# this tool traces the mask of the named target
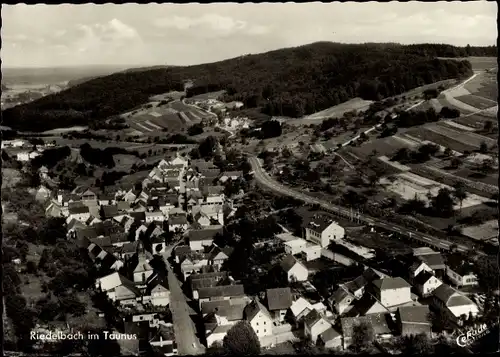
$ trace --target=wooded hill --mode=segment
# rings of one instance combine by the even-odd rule
[[[247,108],[258,108],[266,114],[298,117],[328,108],[356,97],[372,100],[377,100],[402,93],[416,87],[449,78],[463,77],[473,74],[469,61],[440,60],[435,57],[461,57],[466,49],[445,45],[418,45],[404,46],[396,44],[363,44],[359,45],[319,42],[299,47],[283,49],[255,55],[248,55],[213,63],[192,66],[164,68],[118,73],[94,79],[26,104],[3,110],[3,124],[21,131],[43,131],[61,127],[89,124],[92,120],[101,121],[110,116],[122,113],[147,102],[150,96],[170,91],[182,91],[186,80],[194,80],[194,86],[188,89],[187,96],[226,89],[225,100],[241,100]],[[469,52],[490,54],[488,48],[470,48]]]

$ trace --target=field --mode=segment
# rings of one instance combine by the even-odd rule
[[[396,180],[392,183],[383,178],[380,182],[384,184],[388,190],[397,194],[405,200],[410,200],[416,197],[424,201],[428,202],[427,194],[430,192],[433,196],[437,195],[439,189],[446,187],[446,188],[450,188],[450,187],[440,183],[412,173],[407,172],[396,175]],[[489,201],[489,199],[473,194],[469,194],[467,198],[462,203],[462,208],[465,208],[482,204]],[[460,205],[456,204],[454,209],[459,209]]]
[[[438,125],[448,127],[446,126],[461,130],[462,131],[474,132],[477,130],[473,127],[469,126],[458,123],[452,120],[446,120],[438,122]]]
[[[478,146],[473,146],[454,139],[442,134],[435,131],[432,131],[422,127],[410,129],[406,134],[417,139],[427,142],[431,142],[439,145],[445,147],[447,147],[454,151],[461,153],[468,151],[472,152],[478,148]]]
[[[305,117],[304,119],[324,119],[334,117],[340,117],[346,112],[354,110],[366,110],[369,106],[369,105],[374,102],[370,101],[364,100],[360,98],[355,98],[343,103],[338,105],[324,110],[310,115]]]
[[[218,100],[217,99],[226,92],[223,90],[221,91],[211,92],[198,95],[189,98],[190,101],[191,100],[198,101],[196,100],[202,101],[212,99]]]
[[[496,102],[498,98],[497,78],[495,73],[490,73],[484,72],[478,74],[475,78],[468,82],[464,85],[465,89],[470,92],[470,93]]]
[[[497,105],[495,101],[479,96],[471,94],[469,95],[457,96],[456,99],[462,102],[481,110],[493,107]]]
[[[462,227],[462,233],[466,236],[476,240],[483,241],[487,242],[492,240],[496,240],[498,235],[498,220],[492,220],[484,223],[480,225],[474,226]]]
[[[495,140],[473,133],[466,131],[462,131],[451,127],[440,125],[430,125],[425,128],[428,130],[448,137],[453,138],[460,142],[474,146],[478,149],[482,141],[487,143],[489,147],[495,144]]]
[[[472,114],[474,115],[467,116],[463,116],[459,118],[453,119],[453,123],[454,122],[470,127],[477,129],[482,129],[484,126],[485,122],[490,121],[493,123],[493,126],[498,126],[496,119],[491,117],[480,114]]]

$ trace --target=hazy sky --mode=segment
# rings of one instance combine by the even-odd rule
[[[476,1],[472,2],[349,3],[221,4],[187,4],[65,5],[2,5],[2,43],[1,55],[4,67],[45,67],[92,64],[140,65],[157,64],[186,65],[215,61],[250,53],[256,53],[320,41],[330,41],[350,43],[371,42],[430,43],[449,43],[455,45],[494,45],[497,37],[497,2]]]

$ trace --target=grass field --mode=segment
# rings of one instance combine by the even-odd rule
[[[498,235],[498,220],[492,220],[484,223],[480,225],[474,226],[462,227],[462,234],[473,239],[481,241],[488,241],[492,239],[492,238],[496,239]]]
[[[211,92],[198,95],[194,96],[189,98],[189,100],[200,100],[198,101],[213,99],[217,99],[226,92],[223,90],[221,91]]]
[[[369,105],[374,102],[370,101],[364,100],[360,98],[355,98],[343,103],[338,105],[324,110],[310,115],[305,117],[304,119],[323,119],[333,117],[341,117],[345,113],[354,110],[366,110],[369,106]]]
[[[452,138],[460,142],[473,146],[477,149],[483,141],[487,143],[489,147],[495,144],[495,140],[488,138],[478,134],[472,133],[468,131],[464,131],[454,128],[448,126],[438,125],[430,125],[426,127],[426,131],[427,130]]]
[[[438,133],[428,130],[424,128],[420,127],[421,128],[413,128],[408,131],[407,134],[420,140],[425,141],[432,142],[441,146],[448,147],[452,150],[458,152],[462,153],[465,151],[472,151],[477,149],[477,147],[471,145],[465,144],[461,142]]]
[[[453,119],[454,122],[470,127],[472,127],[476,129],[482,129],[484,126],[485,122],[490,121],[494,124],[492,125],[498,127],[498,122],[497,124],[496,118],[491,118],[491,117],[479,114],[473,114],[475,115],[465,116],[458,118]]]
[[[498,98],[498,93],[497,78],[495,73],[483,73],[485,72],[479,74],[473,79],[467,83],[463,86],[471,93],[475,95],[480,96],[492,100],[496,102]]]
[[[475,132],[476,130],[476,128],[461,124],[451,120],[446,120],[438,122],[438,125],[442,126],[455,128],[464,131]]]
[[[485,109],[493,107],[497,105],[495,101],[475,95],[471,94],[469,95],[460,96],[456,97],[456,99],[462,102],[474,107],[478,109]]]

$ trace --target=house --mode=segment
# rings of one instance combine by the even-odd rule
[[[479,284],[477,275],[475,273],[475,268],[473,264],[465,260],[464,257],[459,254],[455,253],[448,256],[446,262],[446,277],[450,280],[452,284],[458,287],[469,286],[474,286]]]
[[[207,205],[212,204],[218,204],[222,205],[224,202],[225,197],[224,192],[224,187],[220,186],[203,186],[202,189],[203,196],[205,197],[205,202],[203,203]]]
[[[37,190],[35,194],[35,199],[40,202],[44,202],[50,199],[52,194],[52,191],[45,186],[43,185],[41,185]]]
[[[302,250],[306,247],[307,241],[301,238],[296,238],[298,239],[295,239],[284,242],[284,247],[285,251],[287,254],[296,255],[302,252]]]
[[[170,293],[167,279],[159,279],[156,277],[149,282],[147,286],[145,296],[149,296],[148,302],[155,306],[165,306],[169,305],[170,301]]]
[[[208,331],[208,334],[206,331],[206,335],[207,347],[212,347],[215,343],[222,344],[223,341],[225,336],[226,336],[228,331],[232,328],[232,325],[220,325],[216,327],[215,327],[213,331]]]
[[[180,264],[180,268],[184,281],[192,274],[201,272],[203,268],[208,268],[208,261],[205,254],[198,252],[194,252],[183,259]]]
[[[77,205],[75,206],[69,207],[68,212],[69,210],[69,215],[66,220],[66,223],[69,223],[73,218],[82,222],[86,222],[89,219],[90,215],[89,207],[82,205]]]
[[[102,205],[101,208],[101,216],[104,220],[113,218],[120,215],[118,208],[116,205]]]
[[[332,221],[329,217],[319,215],[315,215],[308,223],[305,227],[305,239],[311,242],[319,245],[323,248],[327,247],[332,240],[342,239],[345,235],[345,229],[336,222]]]
[[[255,300],[253,302],[246,306],[244,312],[246,320],[248,321],[254,330],[259,339],[263,338],[263,337],[272,335],[273,324],[273,320],[268,310],[261,303]]]
[[[187,207],[189,208],[195,206],[201,205],[203,203],[204,199],[204,198],[203,194],[199,191],[188,191],[186,195],[187,199]]]
[[[199,289],[202,288],[211,287],[221,285],[227,285],[233,282],[232,278],[229,276],[228,272],[220,271],[222,272],[217,272],[197,274],[192,274],[189,278],[189,285],[193,299],[198,299],[199,295]]]
[[[97,201],[97,194],[93,191],[89,189],[87,189],[80,194],[81,199],[84,201]],[[79,194],[75,192],[73,192],[76,194]]]
[[[357,299],[348,289],[341,285],[333,294],[329,300],[330,307],[336,312],[340,315],[348,312],[353,306],[353,302]]]
[[[220,269],[226,260],[228,260],[232,253],[234,249],[233,248],[228,246],[223,248],[221,248],[213,243],[213,248],[210,250],[208,258],[209,264],[215,266],[219,269]]]
[[[102,220],[98,218],[91,215],[87,221],[84,223],[88,226],[92,226],[94,225],[102,222]]]
[[[371,294],[365,293],[362,297],[354,300],[353,301],[349,309],[342,314],[342,316],[351,317],[364,316],[381,313],[386,313],[391,311],[386,307]]]
[[[185,257],[189,255],[193,252],[189,246],[185,245],[177,245],[173,250],[173,255],[176,263],[179,264],[182,262]]]
[[[389,278],[378,279],[373,282],[374,292],[375,297],[379,300],[382,305],[386,307],[391,307],[411,302],[411,285],[406,282],[405,280],[400,277],[393,278],[387,277]]]
[[[414,286],[418,293],[422,297],[426,297],[431,295],[434,290],[442,284],[442,281],[435,276],[431,273],[427,271],[422,271],[414,280]]]
[[[175,340],[175,335],[173,325],[159,324],[158,327],[149,330],[149,335],[147,339],[152,348],[157,350],[164,355],[167,356],[177,355],[177,344]]]
[[[244,319],[245,315],[245,307],[252,301],[247,297],[243,297],[241,298],[235,298],[227,300],[215,300],[201,303],[201,313],[205,323],[205,327],[209,327],[208,330],[212,330],[215,326],[220,325],[233,324]],[[219,321],[209,321],[213,316]],[[213,322],[217,322],[214,327]],[[211,325],[213,326],[206,326]]]
[[[439,252],[436,252],[430,248],[426,247],[419,248],[413,248],[413,256],[417,259],[427,264],[428,267],[431,268],[435,275],[439,278],[444,277],[445,273],[445,265],[444,260],[442,256]]]
[[[163,237],[158,235],[159,236],[154,236],[151,238],[150,239],[152,247],[152,253],[154,254],[158,254],[163,253],[166,251],[167,247],[167,245],[164,238]],[[158,228],[157,226],[156,230]]]
[[[130,203],[135,202],[135,200],[139,197],[140,193],[140,191],[138,190],[132,189],[128,191],[127,192],[123,197],[123,200]]]
[[[145,212],[145,219],[146,223],[157,222],[161,222],[165,220],[165,216],[164,216],[163,212],[159,211],[154,211],[152,212]]]
[[[188,237],[190,249],[194,251],[203,251],[207,247],[212,246],[214,238],[217,234],[223,234],[223,226],[212,226],[210,227],[205,227],[204,229],[190,230]]]
[[[233,180],[234,181],[238,179],[243,177],[243,172],[241,171],[227,171],[229,172],[224,172],[219,179],[220,182],[224,184],[226,182],[229,180]]]
[[[420,273],[425,271],[430,273],[434,276],[434,270],[431,268],[424,262],[419,259],[414,259],[412,264],[410,265],[409,272],[409,281],[413,283],[415,279]]]
[[[177,214],[179,215],[171,215],[168,219],[169,231],[172,232],[180,232],[184,231],[188,228],[189,224],[186,215],[182,214]]]
[[[302,254],[303,258],[307,261],[312,261],[320,258],[322,249],[319,245],[310,243],[311,242],[307,242],[306,246],[302,249]]]
[[[331,327],[322,333],[318,336],[318,341],[321,346],[326,349],[337,349],[342,348],[342,335],[333,327]]]
[[[36,151],[32,151],[30,152],[23,152],[17,153],[16,157],[18,161],[22,161],[24,162],[29,161],[41,155]]]
[[[343,287],[351,294],[356,298],[361,298],[365,291],[367,286],[371,284],[374,281],[385,277],[385,275],[379,272],[378,272],[371,268],[368,268],[363,271],[363,273],[355,279],[340,285]]]
[[[96,284],[96,288],[103,292],[107,294],[107,295],[110,300],[119,302],[121,304],[135,304],[136,298],[140,296],[140,291],[136,287],[134,283],[123,276],[116,272],[102,278],[97,279]]]
[[[281,323],[285,321],[285,317],[288,310],[293,304],[293,299],[290,287],[280,288],[268,289],[266,292],[266,297],[267,307],[270,314],[274,322]]]
[[[200,304],[204,302],[216,300],[226,300],[234,298],[240,298],[245,296],[244,286],[240,284],[235,284],[233,285],[221,285],[206,287],[202,287],[197,290],[198,299]]]
[[[175,166],[180,165],[185,168],[188,166],[188,160],[180,156],[176,156],[174,159],[169,162],[170,165]]]
[[[478,315],[479,311],[477,305],[472,300],[446,284],[442,284],[433,291],[433,303],[435,307],[446,313],[450,320],[458,325],[462,325],[462,320],[467,319],[472,315],[474,317]]]
[[[214,225],[224,225],[224,219],[223,210],[221,205],[203,205],[201,206],[196,206],[192,207],[192,213],[194,221],[204,227]]]
[[[430,311],[428,306],[423,305],[421,306],[407,306],[398,308],[396,315],[396,319],[399,329],[401,335],[406,336],[424,334],[431,337],[432,327],[432,323],[430,317]]]
[[[318,336],[326,331],[332,327],[330,323],[316,310],[312,310],[309,314],[305,316],[304,321],[304,336],[315,344],[317,343]]]
[[[149,263],[145,253],[141,244],[138,245],[137,263],[133,270],[133,281],[138,284],[145,285],[149,278],[153,273],[153,269]]]
[[[343,340],[343,346],[346,350],[352,343],[354,332],[356,326],[362,324],[366,324],[372,327],[375,338],[379,337],[381,338],[392,337],[392,332],[389,326],[389,322],[391,318],[389,314],[383,313],[378,314],[373,314],[365,316],[357,317],[349,317],[341,318],[340,322],[342,330]]]
[[[296,281],[307,281],[308,277],[308,271],[306,267],[298,261],[291,255],[287,255],[280,264],[281,267],[285,273],[289,282]]]
[[[293,302],[290,308],[290,310],[294,319],[296,323],[300,323],[303,318],[311,311],[313,310],[312,306],[307,300],[302,297],[299,297],[298,299]]]

